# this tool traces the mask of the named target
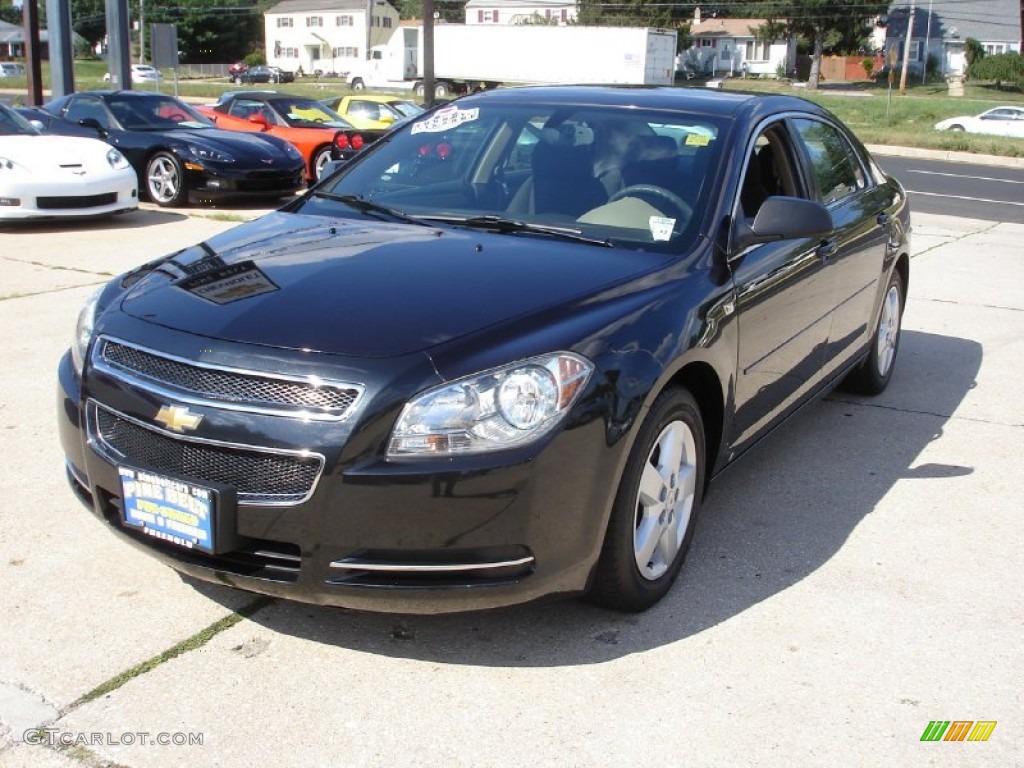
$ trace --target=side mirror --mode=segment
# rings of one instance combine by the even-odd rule
[[[264,131],[269,127],[269,123],[265,116],[261,113],[254,113],[248,117],[248,121],[261,126]]]
[[[824,237],[830,234],[834,228],[831,215],[821,203],[800,198],[781,196],[773,196],[767,198],[760,207],[752,223],[738,219],[734,240],[734,254],[751,245],[782,240],[815,237]]]
[[[100,122],[94,118],[89,117],[78,120],[78,125],[95,130],[101,137],[106,137],[107,132]]]

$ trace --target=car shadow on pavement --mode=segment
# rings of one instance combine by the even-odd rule
[[[657,605],[643,614],[623,614],[597,608],[581,600],[564,600],[477,613],[431,616],[374,614],[274,600],[251,616],[252,621],[274,632],[369,653],[461,665],[542,667],[600,663],[686,639],[728,620],[802,581],[840,552],[851,533],[897,482],[956,477],[972,473],[973,467],[915,463],[922,451],[942,434],[944,426],[973,387],[982,361],[982,345],[970,340],[904,330],[898,367],[887,391],[877,398],[858,398],[839,390],[805,409],[713,483],[703,509],[688,560],[673,590]],[[224,602],[224,589],[187,579],[189,584],[215,601]]]
[[[183,213],[145,209],[141,208],[127,213],[95,218],[54,220],[48,219],[33,221],[0,223],[0,232],[8,232],[22,234],[42,234],[65,233],[71,231],[128,230],[161,225],[185,220],[189,217]]]

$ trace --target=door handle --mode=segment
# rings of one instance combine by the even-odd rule
[[[837,248],[835,240],[828,240],[821,243],[816,250],[817,255],[821,260],[823,265],[827,265],[833,262],[837,253]]]

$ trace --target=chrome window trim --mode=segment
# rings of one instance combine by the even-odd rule
[[[329,567],[340,569],[381,572],[459,572],[505,568],[532,564],[535,559],[532,555],[512,560],[456,564],[411,564],[368,562],[349,560],[332,561]]]
[[[117,417],[133,424],[138,427],[179,442],[207,445],[214,447],[240,450],[293,458],[315,459],[318,464],[316,475],[307,493],[302,498],[283,501],[238,500],[239,506],[288,507],[300,505],[308,501],[314,494],[320,482],[326,462],[325,456],[314,451],[289,449],[276,449],[241,443],[235,443],[206,438],[187,436],[154,426],[89,398],[86,402],[86,435],[89,446],[99,455],[113,464],[120,466],[123,460],[131,463],[131,459],[106,443],[99,433],[96,414],[100,408]]]
[[[366,388],[360,384],[329,379],[319,379],[320,385],[354,390],[356,394],[350,406],[341,414],[284,407],[262,406],[251,403],[240,403],[203,396],[194,390],[175,388],[106,361],[103,357],[102,350],[108,341],[160,358],[180,364],[212,371],[307,385],[313,384],[311,376],[300,376],[204,363],[159,351],[112,336],[104,335],[98,338],[92,346],[90,366],[118,380],[152,393],[187,404],[232,411],[293,418],[306,421],[321,421],[342,422],[350,418],[361,404]]]

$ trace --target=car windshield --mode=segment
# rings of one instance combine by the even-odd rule
[[[134,96],[128,99],[112,95],[107,102],[110,110],[120,123],[124,129],[134,131],[157,131],[181,128],[196,129],[215,128],[214,124],[207,118],[195,111],[187,104],[169,96],[156,95]]]
[[[0,135],[6,136],[19,135],[38,135],[39,133],[30,123],[15,111],[3,105],[0,105]]]
[[[414,102],[404,101],[393,101],[388,103],[389,106],[406,117],[414,117],[425,112],[424,108]]]
[[[519,235],[564,233],[566,237],[621,247],[679,253],[693,241],[709,196],[710,178],[715,166],[721,119],[702,115],[588,106],[502,104],[474,107],[457,102],[409,121],[313,192],[296,207],[304,213],[328,215],[380,215],[382,210],[427,223],[478,228]]]
[[[333,110],[321,103],[312,99],[282,98],[269,101],[278,113],[283,115],[288,124],[294,127],[332,128],[337,129],[349,130],[354,128],[351,124]]]

